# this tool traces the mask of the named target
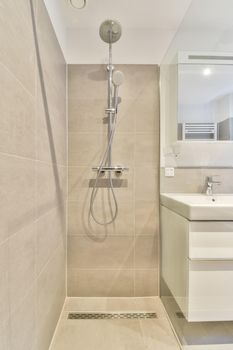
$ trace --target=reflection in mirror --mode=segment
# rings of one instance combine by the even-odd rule
[[[233,64],[178,64],[178,140],[181,141],[217,141],[228,141],[233,140]]]

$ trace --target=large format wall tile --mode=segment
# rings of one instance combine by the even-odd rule
[[[47,264],[40,274],[37,281],[37,308],[36,315],[37,313],[38,336],[38,350],[48,349],[54,330],[54,328],[59,317],[62,306],[64,302],[65,294],[64,283],[65,285],[65,251],[63,245],[60,245],[55,251],[51,257]]]
[[[107,71],[105,66],[101,65],[69,65],[68,80],[68,99],[74,99],[78,98],[83,100],[88,99],[91,104],[95,98],[103,100],[104,105],[106,105],[106,100],[103,99],[107,97],[107,88],[106,90],[107,82]]]
[[[33,223],[22,230],[9,239],[9,288],[10,308],[12,312],[22,303],[23,299],[33,284],[35,280],[35,224]]]
[[[99,270],[87,269],[89,270],[81,269],[70,269],[68,277],[68,296],[72,296],[74,297],[78,295],[86,297],[114,297],[119,296],[123,297],[128,296],[132,296],[134,292],[134,274],[133,270],[125,269],[117,269]]]
[[[1,195],[0,204],[0,241],[6,239],[14,233],[19,231],[26,226],[35,220],[35,162],[30,160],[23,159],[11,156],[0,154],[0,166],[1,170],[0,175],[0,191]]]
[[[0,246],[0,338],[3,344],[3,329],[5,328],[6,324],[9,320],[10,313],[9,292],[9,242],[7,241],[1,245]]]
[[[37,26],[38,44],[39,50],[39,60],[37,72],[37,157],[39,160],[53,162],[62,165],[66,165],[67,139],[67,125],[65,116],[66,114],[66,67],[63,55],[57,42],[56,37],[51,24],[47,17],[47,11],[42,1],[38,1]]]
[[[99,234],[99,237],[103,237],[103,235],[134,235],[134,205],[133,201],[124,202],[122,201],[119,207],[118,217],[119,219],[114,223],[110,225],[106,225],[104,228],[100,225],[96,225],[89,213],[90,200],[89,199],[85,206],[84,203],[79,201],[69,201],[68,206],[68,235],[84,235],[82,234],[90,235]],[[96,205],[96,214],[98,219],[104,219],[103,213],[109,212],[109,210],[102,207],[102,205]]]
[[[213,190],[217,193],[233,193],[233,185],[232,181],[233,169],[231,168],[175,168],[175,177],[165,177],[165,172],[164,168],[161,168],[160,173],[161,188],[161,192],[186,193],[202,193],[206,191],[206,181],[208,176],[218,176],[218,180],[221,182],[220,185],[215,185]]]
[[[156,245],[157,237],[155,236],[149,236],[143,235],[145,236],[137,236],[135,242],[135,267],[138,268],[145,269],[152,268],[156,268],[158,264],[157,258],[158,256],[158,246]]]
[[[2,29],[0,32],[0,40],[1,44],[0,49],[0,62],[6,66],[20,81],[27,90],[33,95],[35,90],[35,55],[33,35],[31,14],[30,7],[30,1],[26,1],[2,0],[1,2],[0,21],[0,26]]]
[[[101,242],[97,242],[86,236],[68,236],[68,248],[69,252],[68,259],[68,267],[75,268],[93,268],[104,269],[105,267],[112,268],[133,268],[133,237],[121,236],[109,236]]]
[[[159,277],[158,270],[157,268],[155,269],[141,269],[135,270],[135,294],[138,296],[153,296],[156,292],[156,295],[159,294]]]
[[[142,234],[142,235],[146,234],[147,235],[159,235],[159,220],[158,203],[158,199],[157,201],[153,201],[137,200],[139,201],[135,201],[135,234],[138,235]]]
[[[62,213],[59,207],[55,207],[55,208],[48,212],[44,215],[39,218],[36,222],[36,243],[37,247],[36,256],[36,272],[38,276],[51,257],[51,252],[56,251],[57,247],[63,244],[65,250],[66,238],[65,232],[66,228],[66,220],[65,213]]]
[[[90,198],[96,175],[91,168],[99,164],[107,138],[107,121],[105,111],[107,104],[107,80],[106,67],[102,65],[69,65],[68,93],[69,101],[68,199],[68,294],[74,296],[129,296],[158,295],[158,248],[159,212],[158,208],[159,186],[159,70],[157,66],[139,65],[116,65],[116,69],[120,69],[124,74],[125,80],[119,91],[121,102],[118,108],[116,131],[112,147],[112,161],[114,165],[122,165],[129,167],[129,171],[120,176],[113,175],[113,184],[118,204],[118,216],[114,223],[107,225],[98,225],[90,215]],[[110,218],[109,202],[114,212],[114,204],[111,194],[108,177],[104,175],[97,182],[98,190],[93,208],[97,220],[106,223]],[[153,279],[147,282],[147,278]]]
[[[37,350],[36,325],[36,298],[35,287],[33,286],[28,292],[23,301],[16,311],[12,314],[11,323],[11,350]]]
[[[107,124],[103,123],[103,119],[105,116],[105,109],[104,104],[106,103],[104,97],[97,99],[92,98],[91,100],[87,95],[85,99],[81,99],[78,95],[74,98],[69,100],[69,108],[70,116],[68,124],[69,130],[73,132],[88,132],[88,133],[92,132],[94,133],[99,132],[103,132],[107,130]]]
[[[93,163],[99,164],[102,154],[104,150],[104,144],[107,137],[99,133],[69,133],[69,165],[74,166],[87,166],[91,167]]]
[[[35,100],[22,85],[4,66],[0,65],[0,108],[1,112],[0,125],[0,151],[3,152],[22,156],[34,159],[35,155]]]
[[[74,201],[72,200],[87,203],[89,202],[89,197],[91,193],[96,177],[96,172],[92,171],[93,162],[90,166],[82,167],[76,167],[70,166],[68,169],[68,196],[69,200]],[[129,171],[125,172],[121,177],[113,175],[113,183],[115,190],[117,198],[121,201],[132,201],[134,197],[134,169],[131,167]],[[98,197],[102,198],[102,196],[106,199],[108,196],[109,182],[106,173],[98,182],[99,190]],[[96,161],[94,164],[96,165]]]
[[[52,209],[58,206],[62,210],[64,211],[64,203],[66,199],[66,167],[60,166],[56,164],[50,164],[42,162],[36,162],[36,199],[37,211],[36,213],[37,217],[46,213]]]
[[[0,38],[1,45],[0,50],[0,107],[1,111],[0,132],[0,301],[0,350],[47,350],[49,346],[65,298],[66,284],[65,278],[66,224],[67,162],[66,76],[66,65],[44,4],[44,0],[25,0],[19,1],[1,0],[0,23],[1,27]],[[35,51],[38,43],[39,52]]]

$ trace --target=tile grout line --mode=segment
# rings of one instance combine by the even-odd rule
[[[30,162],[34,162],[48,165],[53,166],[55,165],[59,167],[63,167],[64,168],[68,166],[65,164],[58,163],[52,162],[47,161],[38,159],[36,157],[34,158],[26,157],[13,153],[9,153],[0,151],[0,155],[4,156],[5,157],[16,158],[14,159],[22,160]],[[79,166],[75,166],[73,167],[77,167]]]

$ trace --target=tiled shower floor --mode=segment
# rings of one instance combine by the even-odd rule
[[[67,298],[50,350],[131,350],[180,350],[179,346],[168,321],[163,307],[159,298]],[[124,319],[102,320],[68,320],[68,312],[154,312],[158,315],[156,319]]]

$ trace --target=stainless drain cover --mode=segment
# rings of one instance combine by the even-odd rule
[[[68,319],[148,319],[157,318],[157,314],[155,313],[69,313],[68,315]]]

